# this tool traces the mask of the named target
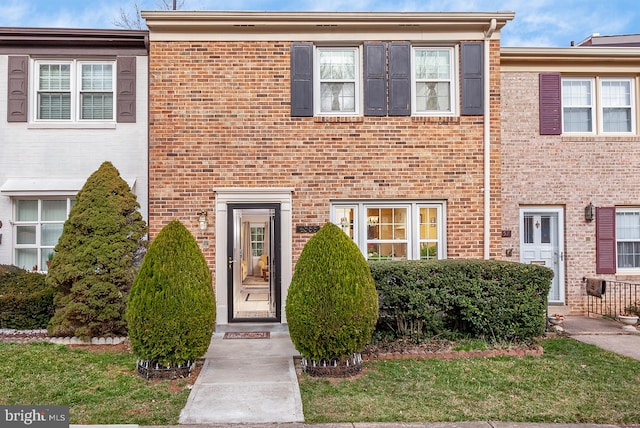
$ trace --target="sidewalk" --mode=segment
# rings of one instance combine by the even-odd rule
[[[180,424],[221,424],[225,426],[236,423],[279,423],[302,422],[304,419],[300,394],[293,358],[297,353],[293,346],[286,325],[248,325],[218,326],[205,357],[205,362],[179,418]],[[248,332],[257,331],[270,333],[269,339],[245,338],[237,339],[224,338],[227,331],[236,332]]]
[[[623,327],[620,323],[610,320],[584,317],[580,316],[566,316],[563,327],[570,337],[581,342],[592,344],[604,349],[639,360],[640,360],[640,332],[636,328],[635,332],[628,327]]]

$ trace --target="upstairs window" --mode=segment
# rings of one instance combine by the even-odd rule
[[[114,93],[115,83],[114,62],[50,61],[36,61],[36,107],[35,112],[37,121],[114,121],[115,100]]]
[[[594,102],[593,79],[563,79],[562,84],[563,125],[564,132],[569,133],[589,133],[593,132],[593,110]]]
[[[320,47],[316,49],[317,67],[315,72],[317,77],[315,90],[317,103],[316,110],[321,114],[331,114],[350,115],[359,113],[361,74],[359,57],[360,53],[358,48],[328,48]]]
[[[453,103],[454,97],[454,71],[453,48],[428,48],[418,47],[413,49],[413,74],[414,84],[413,111],[418,114],[452,114],[454,110]]]
[[[632,118],[634,114],[633,109],[633,81],[630,79],[601,79],[600,82],[601,95],[600,93],[601,103],[602,132],[607,133],[629,133],[633,132],[633,123]]]

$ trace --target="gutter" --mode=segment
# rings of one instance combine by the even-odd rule
[[[491,188],[490,178],[491,144],[490,119],[491,121],[490,106],[490,40],[496,28],[497,24],[496,19],[492,17],[489,27],[484,33],[485,38],[484,43],[484,73],[485,78],[483,83],[484,87],[484,115],[483,134],[484,170],[484,179],[483,198],[484,196],[483,235],[484,248],[483,252],[485,260],[490,258],[491,220],[490,192]]]

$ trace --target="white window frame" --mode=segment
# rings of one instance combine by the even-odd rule
[[[363,104],[362,94],[363,78],[363,55],[361,46],[314,46],[313,88],[314,94],[314,109],[315,115],[322,116],[358,116],[362,114]],[[323,51],[333,51],[342,51],[349,50],[354,52],[355,64],[355,76],[354,80],[345,79],[339,82],[354,82],[354,112],[344,111],[322,111],[321,106],[321,84],[329,81],[320,79],[320,53]]]
[[[13,213],[12,230],[13,228],[12,257],[12,264],[17,265],[16,251],[20,249],[36,249],[36,258],[37,262],[35,271],[44,272],[48,270],[46,265],[42,266],[40,262],[43,260],[42,253],[44,251],[51,252],[57,243],[52,245],[46,245],[42,243],[42,225],[51,224],[64,224],[68,218],[71,208],[75,201],[75,196],[69,196],[61,195],[59,196],[43,197],[39,198],[35,197],[15,197],[12,201]],[[49,200],[66,201],[66,216],[64,221],[59,220],[51,221],[42,220],[42,206],[43,202]],[[37,220],[21,221],[17,220],[18,215],[17,208],[18,201],[37,201]],[[21,244],[17,244],[18,236],[18,226],[35,226],[35,243]],[[33,267],[19,266],[27,270],[33,270]]]
[[[635,267],[621,267],[619,264],[619,257],[618,244],[622,242],[640,242],[640,239],[620,239],[618,231],[618,214],[626,212],[634,213],[638,213],[640,216],[640,207],[616,207],[616,268],[616,273],[632,274],[636,274],[640,273],[640,265]]]
[[[635,79],[622,77],[598,77],[598,128],[600,133],[609,135],[616,134],[628,135],[635,134],[636,130],[636,114],[635,101],[636,97],[635,88]],[[605,106],[603,99],[603,82],[629,82],[630,98],[630,104],[627,106]],[[631,127],[630,131],[605,131],[604,128],[604,110],[613,107],[622,107],[630,110],[630,121]]]
[[[595,112],[596,106],[596,90],[595,79],[590,77],[563,77],[561,80],[561,99],[562,107],[561,112],[562,132],[566,134],[596,134],[597,120]],[[564,82],[585,82],[589,83],[590,91],[590,105],[577,105],[567,106],[565,102],[564,91]],[[565,130],[565,108],[578,108],[589,109],[591,121],[591,131],[569,131]]]
[[[418,45],[411,48],[411,111],[412,116],[454,116],[458,115],[458,87],[459,83],[458,64],[458,47],[434,46],[422,46]],[[418,81],[416,75],[416,51],[427,50],[448,51],[450,62],[449,79],[430,79]],[[417,84],[425,81],[434,82],[448,82],[450,86],[450,92],[449,109],[440,111],[418,111],[417,106]]]
[[[447,253],[446,244],[446,201],[437,200],[433,201],[427,200],[416,201],[412,200],[382,201],[368,200],[366,201],[332,201],[330,208],[330,221],[340,227],[342,222],[337,213],[337,208],[354,209],[354,239],[364,257],[368,258],[367,245],[370,241],[367,237],[367,228],[368,224],[367,213],[368,208],[407,208],[407,230],[406,235],[407,253],[406,260],[420,260],[420,244],[424,242],[437,242],[437,259],[445,259]],[[437,240],[420,239],[420,208],[437,208]]]
[[[107,60],[81,60],[73,59],[69,60],[47,59],[34,59],[32,62],[32,102],[29,104],[33,106],[31,114],[32,121],[38,123],[116,123],[117,90],[116,85],[117,75],[116,61],[111,59]],[[68,64],[70,67],[70,96],[70,119],[39,119],[39,99],[38,94],[41,93],[39,84],[40,74],[40,65],[47,64]],[[81,113],[82,92],[103,92],[112,94],[112,119],[81,119]],[[112,69],[112,91],[82,91],[82,87],[81,83],[82,75],[81,69],[84,64],[92,64],[111,65]]]

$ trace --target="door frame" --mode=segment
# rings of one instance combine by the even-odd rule
[[[525,214],[557,214],[557,230],[556,230],[558,253],[558,264],[557,281],[559,300],[555,301],[548,301],[548,305],[562,305],[566,304],[565,291],[565,250],[564,235],[565,231],[564,216],[565,207],[559,206],[521,206],[519,212],[519,228],[520,234],[519,238],[520,252],[520,262],[523,263],[524,234],[523,232],[524,218]]]
[[[293,271],[292,254],[292,232],[293,228],[292,215],[292,200],[293,188],[216,188],[215,193],[215,286],[215,290],[217,314],[216,325],[229,325],[228,298],[227,239],[228,221],[227,204],[267,204],[271,203],[280,205],[280,297],[280,323],[286,323],[286,310],[285,303]]]
[[[280,283],[281,237],[280,231],[281,225],[280,203],[227,203],[227,249],[226,253],[227,257],[227,292],[228,322],[281,322],[281,317],[282,300]],[[235,263],[229,263],[229,260],[236,260],[236,255],[234,251],[235,235],[241,232],[235,228],[242,225],[236,224],[236,219],[233,213],[236,210],[274,210],[273,228],[270,232],[271,234],[270,245],[272,249],[269,253],[270,258],[269,265],[271,268],[269,274],[269,286],[273,288],[273,298],[275,302],[275,317],[257,318],[238,318],[234,317],[234,303],[235,299],[234,290],[234,283],[237,279],[233,272],[236,267]],[[252,251],[249,247],[248,251]]]

